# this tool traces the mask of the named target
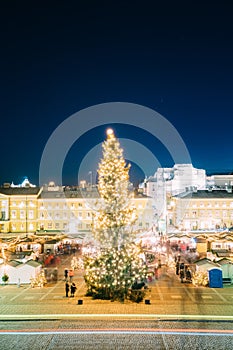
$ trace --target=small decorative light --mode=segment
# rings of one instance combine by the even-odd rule
[[[112,129],[110,127],[109,130],[108,128],[106,132],[108,137],[112,137],[114,133]]]

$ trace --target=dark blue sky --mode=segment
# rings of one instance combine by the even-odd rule
[[[1,40],[1,103],[0,107],[1,119],[1,162],[0,183],[13,181],[17,184],[25,175],[38,184],[40,159],[45,145],[51,134],[61,122],[81,109],[100,103],[120,101],[140,104],[154,109],[171,122],[180,134],[189,150],[194,166],[213,171],[232,171],[233,82],[233,37],[232,6],[230,1],[172,1],[120,1],[43,1],[39,2],[17,1],[5,2],[1,4],[0,18]],[[105,126],[86,134],[71,148],[64,165],[64,183],[75,183],[78,164],[89,150],[104,139]],[[145,132],[119,126],[116,131],[118,137],[127,137],[143,144],[156,154],[162,166],[174,166],[171,157],[156,140]]]

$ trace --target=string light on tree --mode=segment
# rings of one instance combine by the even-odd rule
[[[146,265],[142,257],[142,249],[133,243],[134,234],[132,230],[133,225],[137,217],[135,208],[132,204],[132,197],[133,193],[129,190],[129,171],[130,165],[127,165],[123,155],[123,150],[112,129],[106,129],[107,138],[102,145],[103,151],[103,156],[99,164],[98,173],[98,189],[100,197],[100,203],[93,219],[93,232],[95,239],[99,242],[102,249],[97,256],[93,257],[87,256],[84,261],[85,275],[85,279],[88,290],[87,294],[95,298],[118,300],[122,301],[129,296],[130,288],[135,281],[141,281],[146,277],[147,271]]]

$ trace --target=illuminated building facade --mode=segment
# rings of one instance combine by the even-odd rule
[[[48,186],[44,186],[43,188],[31,186],[18,186],[7,184],[0,188],[0,209],[1,213],[0,222],[0,233],[32,233],[38,231],[54,231],[74,233],[79,232],[91,232],[91,226],[93,218],[93,213],[98,203],[98,194],[95,186],[79,187],[62,187],[56,186],[53,182]],[[150,228],[153,224],[153,216],[152,201],[149,197],[137,192],[132,200],[137,210],[138,219],[134,227],[135,230],[141,230]]]
[[[173,224],[178,228],[186,230],[216,230],[229,228],[233,226],[233,197],[232,188],[227,189],[213,190],[197,190],[193,192],[187,192],[174,196],[172,199],[174,205],[170,209],[169,217],[172,217]]]

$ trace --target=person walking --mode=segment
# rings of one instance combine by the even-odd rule
[[[64,270],[64,277],[65,281],[67,281],[68,275],[68,270],[66,267]]]
[[[65,286],[66,297],[69,297],[69,291],[70,289],[68,281],[67,283],[66,281]]]
[[[68,273],[69,278],[70,280],[70,284],[72,282],[74,275],[74,270],[72,269],[70,269]]]
[[[71,285],[71,289],[70,287],[71,291],[71,295],[69,296],[74,297],[75,292],[77,288],[76,287],[75,283],[73,282]]]
[[[182,284],[185,276],[184,273],[184,269],[181,269],[180,272],[180,276],[181,282]]]
[[[177,261],[176,264],[176,275],[179,275],[180,265],[179,261]]]

